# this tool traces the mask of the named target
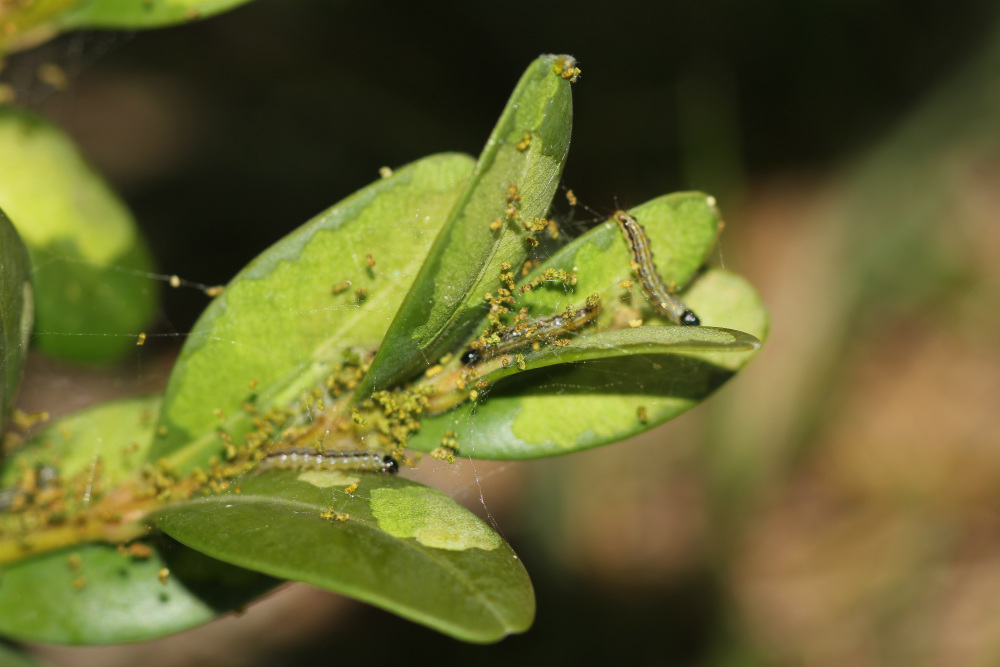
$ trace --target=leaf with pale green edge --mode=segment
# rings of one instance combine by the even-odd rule
[[[547,213],[567,156],[572,126],[572,98],[569,80],[561,74],[575,62],[568,56],[546,55],[535,60],[524,73],[487,142],[468,183],[394,319],[368,373],[355,394],[359,399],[412,378],[467,337],[488,309],[482,296],[501,287],[498,278],[502,263],[520,267],[528,253],[528,234],[522,224]],[[517,187],[519,220],[505,217],[510,186]],[[494,232],[490,224],[497,219],[503,224]]]
[[[242,434],[252,429],[253,414],[242,407],[251,401],[259,413],[272,406],[283,409],[322,383],[350,347],[366,355],[377,348],[394,314],[471,172],[473,159],[459,154],[442,154],[422,159],[363,189],[324,212],[265,251],[236,276],[196,323],[186,342],[168,383],[161,420],[164,433],[155,443],[150,459],[169,457],[172,464],[186,471],[203,464],[222,451],[217,429],[222,428],[239,442]],[[356,291],[364,290],[368,297],[360,299]],[[376,266],[368,266],[369,254]]]
[[[146,540],[152,550],[148,558],[135,558],[119,552],[115,546],[102,543],[84,544],[35,556],[22,550],[17,537],[18,514],[5,512],[0,541],[0,554],[8,561],[12,551],[24,560],[5,563],[0,581],[0,633],[23,640],[68,643],[99,644],[148,639],[200,625],[249,602],[279,583],[272,579],[213,559],[158,535]],[[83,490],[108,490],[144,461],[153,433],[160,397],[144,397],[106,403],[56,420],[5,461],[1,478],[7,495],[26,469],[52,468],[65,480],[76,478],[86,480]],[[39,475],[41,487],[54,482],[45,475]],[[165,583],[158,578],[163,567],[170,573]]]
[[[4,431],[5,421],[13,404],[20,383],[32,325],[33,303],[32,286],[30,280],[30,266],[27,252],[19,236],[2,209],[0,209],[0,433]]]
[[[463,455],[489,459],[523,459],[556,455],[616,442],[675,417],[708,397],[756,354],[756,350],[720,352],[707,350],[672,354],[645,354],[559,365],[514,376],[481,395],[476,403],[466,404],[444,414],[423,418],[420,431],[411,437],[408,447],[427,452],[439,446],[447,431],[454,432]],[[679,193],[663,196],[630,210],[647,232],[658,272],[667,283],[690,285],[682,297],[707,326],[733,329],[764,341],[769,321],[758,294],[744,279],[724,271],[710,270],[692,282],[691,278],[711,253],[721,221],[713,198],[702,193]],[[577,339],[639,318],[647,326],[670,326],[667,319],[653,311],[639,289],[629,264],[631,253],[617,224],[608,220],[562,248],[521,282],[529,282],[547,268],[577,272],[576,284],[547,283],[518,297],[517,308],[527,306],[532,317],[544,317],[571,307],[579,307],[594,292],[602,298],[603,312]],[[620,287],[625,279],[634,282],[630,290]],[[685,328],[678,328],[676,335],[688,335]]]
[[[67,136],[39,117],[12,109],[0,109],[0,208],[6,210],[27,247],[31,259],[35,297],[35,335],[32,343],[45,353],[72,361],[103,363],[117,360],[135,348],[135,337],[151,319],[157,300],[157,286],[148,275],[152,268],[151,256],[127,208],[88,166]]]
[[[701,359],[713,353],[744,352],[753,351],[759,348],[761,341],[744,332],[716,327],[642,326],[637,328],[621,329],[579,336],[564,346],[549,345],[536,351],[528,349],[517,354],[518,363],[510,362],[505,365],[494,363],[495,368],[488,372],[480,372],[480,379],[490,385],[522,372],[528,372],[563,364],[578,364],[582,362],[604,361],[638,355],[661,355],[687,353],[696,353]]]
[[[153,516],[156,526],[179,541],[215,558],[277,577],[300,581],[356,598],[465,641],[488,643],[527,629],[534,618],[535,601],[528,574],[508,544],[476,516],[441,492],[399,477],[367,472],[270,470],[245,476],[239,482],[239,491],[168,506]],[[349,494],[344,489],[355,482],[359,486]]]
[[[52,38],[61,32],[77,29],[100,28],[134,29],[151,28],[198,20],[223,12],[243,4],[250,0],[34,0],[30,2],[5,3],[0,11],[0,54],[29,48]]]
[[[554,366],[513,376],[482,393],[477,403],[468,403],[444,414],[423,418],[420,431],[411,437],[407,447],[427,452],[439,446],[447,431],[453,432],[461,455],[487,459],[531,459],[563,454],[617,442],[675,417],[704,400],[728,380],[757,353],[745,351],[662,354],[646,354]],[[756,291],[743,279],[726,271],[711,270],[694,282],[685,296],[687,303],[706,321],[766,339],[767,317]]]

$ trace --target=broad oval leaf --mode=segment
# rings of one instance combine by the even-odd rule
[[[570,56],[542,55],[528,67],[511,96],[478,161],[474,171],[394,319],[368,373],[355,394],[358,399],[411,378],[466,338],[485,313],[482,293],[496,290],[501,263],[519,267],[527,256],[529,235],[524,225],[547,213],[567,156],[572,126],[571,79],[576,78],[575,62]]]
[[[152,461],[167,457],[184,472],[205,463],[223,447],[217,432],[220,428],[237,440],[251,428],[254,415],[243,408],[250,401],[262,412],[270,406],[283,408],[324,381],[347,347],[366,351],[376,349],[434,239],[460,193],[473,165],[471,157],[444,153],[415,162],[338,203],[265,251],[240,272],[203,314],[191,332],[168,382],[161,419],[162,433],[151,452]]]
[[[490,642],[529,628],[534,616],[534,594],[524,566],[509,546],[480,519],[442,492],[394,476],[336,470],[270,470],[246,475],[233,492],[167,507],[152,517],[159,528],[182,543],[221,560],[278,577],[304,582],[353,597],[468,642]]]
[[[0,109],[0,207],[7,212],[27,247],[31,259],[35,297],[35,346],[48,354],[74,361],[102,363],[116,360],[135,348],[135,337],[151,319],[158,291],[155,283],[147,277],[152,268],[151,256],[128,210],[89,167],[66,136],[39,117],[11,109]]]
[[[271,578],[212,559],[162,537],[147,538],[148,547],[124,552],[111,545],[100,543],[78,545],[32,557],[21,539],[21,518],[33,517],[37,537],[48,527],[52,537],[61,526],[70,535],[79,527],[45,518],[45,511],[22,512],[4,512],[0,536],[0,557],[10,562],[12,553],[23,560],[5,564],[0,582],[0,633],[23,640],[63,643],[101,644],[148,639],[199,625],[247,603],[279,583]],[[67,502],[73,494],[97,494],[108,491],[143,462],[152,438],[160,398],[148,397],[106,403],[65,417],[48,426],[5,462],[2,474],[4,502],[12,502],[12,489],[26,471],[58,470],[57,478],[37,474],[40,491],[68,488]],[[161,581],[163,567],[170,573]]]
[[[4,432],[5,421],[13,404],[20,383],[32,325],[33,299],[29,273],[30,269],[27,252],[19,236],[2,209],[0,209],[0,434]]]

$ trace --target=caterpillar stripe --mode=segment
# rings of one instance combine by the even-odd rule
[[[656,269],[648,238],[643,228],[634,217],[622,210],[617,210],[612,217],[619,225],[625,237],[632,256],[631,266],[646,297],[658,312],[667,317],[673,322],[680,325],[696,326],[700,324],[700,320],[664,283]]]
[[[504,335],[499,342],[468,350],[463,354],[461,361],[467,365],[475,364],[488,359],[494,358],[536,343],[551,341],[582,329],[602,311],[599,295],[595,294],[588,298],[585,307],[575,310],[570,309],[564,312],[550,317],[519,325]]]
[[[307,469],[365,471],[392,474],[398,473],[398,464],[392,456],[381,453],[368,451],[319,451],[307,448],[278,449],[268,453],[258,464],[257,470],[276,469]]]

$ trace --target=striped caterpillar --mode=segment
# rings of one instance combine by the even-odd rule
[[[473,365],[536,343],[551,341],[579,330],[595,318],[601,311],[600,297],[595,294],[588,298],[584,307],[576,310],[571,309],[559,314],[519,325],[503,335],[499,342],[469,349],[462,355],[461,360],[465,365]]]
[[[396,460],[390,455],[369,451],[326,451],[322,452],[308,448],[294,448],[292,449],[279,449],[267,453],[257,466],[257,470],[276,469],[303,469],[365,471],[390,474],[396,474],[399,468]]]
[[[695,326],[700,325],[700,320],[664,283],[656,269],[648,238],[643,228],[634,217],[622,210],[618,210],[611,216],[619,225],[625,237],[632,255],[631,266],[637,277],[644,294],[657,311],[678,325]]]

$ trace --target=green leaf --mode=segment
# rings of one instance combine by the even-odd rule
[[[13,404],[20,383],[32,325],[33,303],[32,288],[29,276],[29,262],[26,250],[20,238],[1,208],[0,210],[0,434],[3,433],[6,418]]]
[[[617,442],[681,414],[709,396],[755,355],[755,350],[727,352],[705,350],[660,354],[640,354],[622,358],[597,359],[516,374],[478,397],[478,402],[466,404],[444,414],[423,418],[420,431],[410,438],[408,446],[425,452],[437,448],[448,430],[454,432],[462,455],[491,459],[539,458]],[[616,223],[606,221],[561,249],[522,282],[530,281],[547,269],[577,270],[576,284],[547,283],[518,297],[517,307],[527,306],[532,317],[544,317],[581,304],[591,293],[601,295],[603,313],[576,341],[639,318],[645,324],[636,331],[671,323],[653,311],[635,284],[629,291],[620,286],[627,278],[635,282],[629,263],[630,251]],[[677,193],[655,199],[631,211],[647,233],[658,271],[665,281],[685,286],[710,254],[721,222],[713,199],[701,193]],[[755,290],[744,280],[725,271],[711,270],[693,282],[682,297],[706,325],[731,329],[764,340],[768,329],[767,315]],[[687,336],[706,328],[669,327],[666,336]]]
[[[549,268],[576,272],[576,283],[571,288],[557,283],[545,284],[519,297],[518,307],[526,306],[533,317],[542,317],[562,310],[569,305],[582,303],[588,295],[597,293],[602,298],[603,312],[597,323],[601,329],[611,326],[623,306],[633,308],[645,324],[671,324],[668,319],[656,313],[643,296],[630,266],[631,252],[617,223],[608,219],[564,247],[529,274],[521,283],[530,282]],[[643,227],[647,235],[657,271],[665,283],[684,286],[707,260],[715,244],[722,222],[713,197],[699,192],[681,192],[662,196],[634,208],[629,211]],[[630,291],[620,285],[628,279],[634,284]]]
[[[525,569],[510,547],[477,517],[442,492],[394,476],[344,471],[310,471],[272,470],[248,475],[241,480],[239,491],[167,507],[155,516],[156,525],[182,543],[214,557],[278,577],[301,581],[353,597],[468,642],[489,642],[528,628],[534,617],[534,595]],[[343,488],[354,482],[360,485],[350,494]]]
[[[197,20],[219,13],[243,4],[249,0],[33,0],[29,2],[5,3],[0,14],[0,54],[32,47],[68,30],[88,28],[108,28],[131,29],[152,28]]]
[[[153,537],[148,558],[135,558],[107,544],[86,544],[31,557],[30,551],[22,554],[26,559],[4,566],[0,584],[0,633],[30,641],[97,644],[148,639],[196,626],[247,603],[278,583],[273,579],[211,559],[169,540]],[[152,438],[159,397],[146,397],[106,403],[55,421],[5,461],[1,480],[8,493],[26,469],[58,471],[57,479],[70,488],[73,477],[81,481],[80,492],[97,494],[110,489],[143,462]],[[0,545],[6,558],[9,547],[19,550],[17,534],[21,519],[42,516],[31,511],[20,513],[11,511],[4,514]],[[78,528],[63,522],[49,524],[53,527],[65,526],[69,534]],[[165,583],[159,580],[162,567],[170,571]],[[53,479],[41,487],[56,485]],[[48,527],[44,521],[37,529]]]
[[[354,395],[361,398],[409,379],[436,362],[437,358],[467,338],[486,311],[482,294],[498,289],[501,263],[520,266],[528,254],[527,233],[522,223],[546,214],[559,180],[568,151],[572,124],[572,99],[569,80],[562,73],[572,73],[572,57],[548,55],[536,59],[522,76],[480,156],[474,172],[391,325],[368,374]],[[509,187],[516,186],[519,198],[517,220],[506,216]],[[497,219],[503,224],[495,232],[490,225]]]
[[[271,578],[215,560],[169,540],[155,539],[151,557],[138,560],[106,544],[86,544],[75,549],[46,554],[5,568],[0,583],[0,633],[26,641],[80,644],[104,644],[144,640],[170,634],[209,622],[222,614],[245,605],[279,583]],[[169,571],[165,583],[159,579],[162,567]]]
[[[0,474],[0,485],[7,488],[16,481],[24,467],[56,466],[63,477],[71,477],[88,471],[94,464],[95,458],[100,460],[100,486],[110,488],[144,463],[151,443],[160,403],[160,396],[148,396],[111,401],[70,414],[46,425],[27,443],[5,459]]]
[[[0,204],[19,231],[31,258],[35,296],[35,345],[44,352],[67,360],[99,363],[117,360],[134,348],[137,335],[150,320],[156,303],[157,286],[147,277],[153,266],[146,246],[128,210],[85,163],[69,139],[39,117],[10,109],[0,109]]]
[[[61,30],[88,28],[142,29],[152,28],[199,20],[232,9],[248,2],[250,0],[139,0],[85,0],[58,17],[58,23]]]
[[[527,350],[522,352],[523,369],[513,362],[480,375],[489,385],[520,373],[564,364],[621,359],[636,355],[662,355],[692,352],[703,358],[710,353],[741,352],[753,351],[759,348],[761,342],[754,337],[741,331],[712,327],[644,326],[640,328],[615,330],[579,336],[564,347],[549,345],[537,351]]]
[[[251,429],[253,416],[241,406],[252,401],[260,413],[272,406],[283,408],[322,383],[349,347],[366,355],[378,347],[394,313],[462,189],[472,167],[471,157],[444,153],[420,160],[365,188],[332,207],[267,250],[238,274],[198,320],[186,343],[168,383],[161,422],[166,432],[153,448],[152,460],[167,457],[183,471],[205,463],[222,449],[216,429],[223,428],[239,442],[241,435]],[[355,290],[366,290],[367,299],[359,300]],[[366,260],[369,254],[376,263],[372,268]],[[351,286],[333,294],[346,281]]]

